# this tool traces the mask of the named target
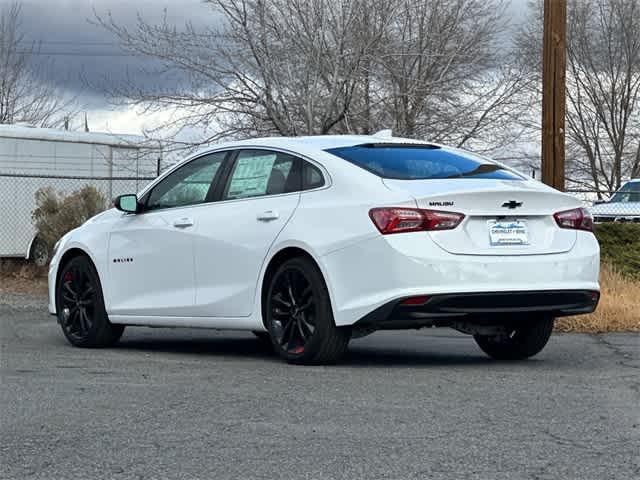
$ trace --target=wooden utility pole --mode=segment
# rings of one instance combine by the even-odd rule
[[[541,170],[543,182],[561,191],[565,189],[565,84],[566,62],[566,28],[567,6],[566,0],[544,0],[543,65],[543,95],[542,118],[542,166]]]

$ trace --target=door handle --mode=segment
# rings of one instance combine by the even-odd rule
[[[173,226],[177,228],[185,228],[190,227],[194,225],[194,221],[190,218],[184,217],[173,222]]]
[[[269,221],[274,220],[279,218],[279,215],[277,211],[272,210],[268,210],[258,214],[257,216],[257,220],[262,221]]]

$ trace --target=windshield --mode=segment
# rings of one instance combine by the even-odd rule
[[[496,164],[485,161],[471,155],[451,152],[436,146],[421,144],[364,144],[355,146],[328,149],[327,152],[346,160],[383,178],[406,180],[427,179],[480,178],[511,180],[523,180],[520,176]]]
[[[621,203],[640,202],[640,182],[629,182],[621,187],[612,197],[610,201],[612,203]]]

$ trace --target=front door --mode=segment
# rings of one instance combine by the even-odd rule
[[[222,152],[203,156],[193,160],[171,173],[156,185],[142,200],[144,204],[143,212],[138,214],[126,214],[116,223],[110,236],[108,252],[109,270],[109,283],[106,293],[108,313],[115,315],[156,316],[190,316],[194,314],[195,296],[194,247],[197,227],[196,210],[202,210],[210,200],[226,154]]]

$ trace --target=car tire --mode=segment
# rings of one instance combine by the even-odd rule
[[[50,252],[47,244],[38,237],[33,240],[30,250],[29,255],[29,260],[38,267],[43,267],[47,265],[50,259]]]
[[[104,304],[104,300],[101,285],[98,274],[89,258],[85,256],[78,256],[73,258],[62,267],[56,287],[56,301],[58,321],[67,340],[74,346],[89,348],[98,348],[111,346],[118,341],[124,332],[125,326],[113,324],[109,321]]]
[[[336,327],[333,316],[329,294],[321,272],[312,260],[304,257],[295,257],[283,263],[270,278],[265,298],[264,309],[266,323],[274,349],[282,358],[291,363],[304,364],[329,364],[338,362],[346,351],[350,337],[350,327]]]
[[[474,335],[474,338],[479,347],[489,356],[498,360],[519,360],[531,357],[540,352],[546,345],[552,333],[554,321],[553,316],[529,321],[513,329],[507,334],[491,336],[481,335]]]
[[[251,332],[258,340],[266,342],[271,343],[271,338],[269,332],[261,331],[253,331]]]
[[[256,337],[259,342],[260,346],[265,348],[271,351],[273,350],[273,346],[269,332],[261,331],[252,331],[251,333]]]

